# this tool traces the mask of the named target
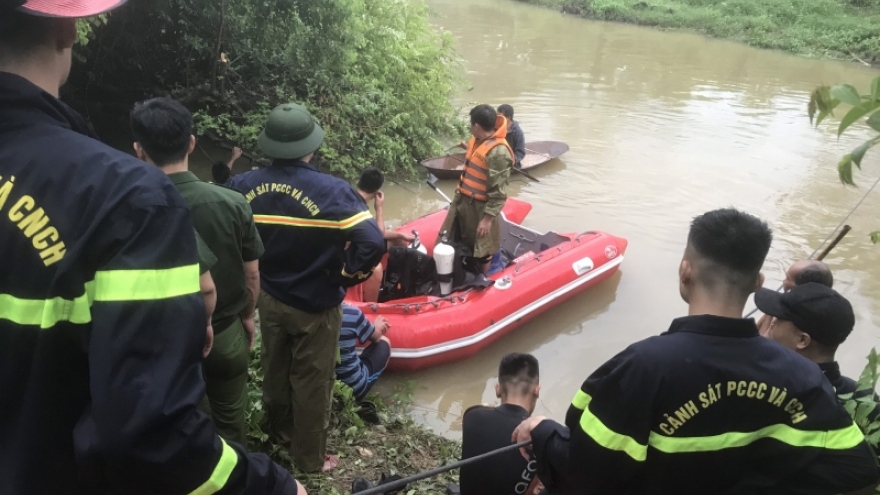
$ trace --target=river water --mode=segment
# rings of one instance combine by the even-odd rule
[[[566,155],[534,172],[541,183],[512,182],[509,194],[535,206],[525,224],[539,230],[575,231],[602,230],[628,238],[630,244],[619,275],[515,331],[471,359],[409,375],[392,375],[379,389],[415,379],[416,419],[451,437],[460,437],[461,414],[470,405],[495,402],[494,386],[498,360],[508,351],[532,352],[541,362],[542,397],[536,412],[561,420],[575,391],[589,373],[628,344],[666,330],[671,319],[687,313],[677,291],[677,271],[691,217],[711,209],[733,205],[766,219],[774,229],[775,241],[764,268],[768,286],[778,286],[790,261],[808,256],[842,219],[880,174],[877,152],[865,159],[865,173],[856,173],[859,189],[845,188],[838,181],[835,163],[867,134],[858,132],[838,140],[832,128],[812,129],[805,113],[810,91],[820,83],[850,82],[865,90],[878,72],[855,64],[811,60],[688,34],[666,32],[620,24],[594,22],[507,0],[428,0],[436,26],[455,35],[471,89],[456,99],[465,112],[476,103],[512,104],[528,140],[560,139],[572,147]],[[880,229],[880,191],[874,192],[848,221],[853,230],[826,260],[834,270],[836,288],[852,301],[857,315],[857,328],[837,353],[844,372],[857,378],[870,347],[880,345],[880,264],[880,246],[872,247],[867,233]],[[386,187],[387,221],[395,224],[443,205],[430,190],[416,184]],[[454,183],[443,185],[451,193]]]

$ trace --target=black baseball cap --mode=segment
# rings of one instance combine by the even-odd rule
[[[786,294],[763,288],[755,294],[755,303],[759,310],[768,315],[792,322],[798,329],[808,334],[813,340],[830,347],[835,347],[844,342],[851,332],[855,323],[854,311],[849,301],[834,290],[822,284],[811,282],[796,286]]]
[[[39,16],[62,18],[75,18],[88,17],[104,13],[124,4],[128,0],[0,0],[0,12],[17,9],[22,12]]]

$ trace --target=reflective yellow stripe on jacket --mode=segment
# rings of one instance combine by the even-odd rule
[[[211,495],[222,489],[226,484],[238,461],[238,454],[221,438],[223,448],[221,456],[209,479],[188,495]]]
[[[296,217],[273,215],[254,215],[254,219],[257,224],[277,225],[299,227],[306,227],[340,229],[348,229],[373,217],[369,211],[364,211],[343,220],[335,220],[313,219]]]
[[[864,440],[864,435],[854,423],[844,428],[827,431],[816,431],[800,430],[784,424],[771,425],[752,432],[730,432],[704,437],[670,437],[651,431],[647,445],[641,444],[631,437],[611,430],[596,416],[588,408],[593,397],[579,390],[572,401],[572,406],[582,411],[580,422],[581,429],[598,444],[608,449],[625,452],[636,461],[646,460],[648,446],[669,454],[719,451],[725,449],[745,446],[762,439],[771,438],[795,447],[815,447],[836,450],[843,450],[855,447]]]
[[[91,322],[91,305],[95,302],[115,302],[160,300],[199,292],[199,275],[198,264],[174,268],[153,270],[110,270],[97,272],[94,281],[86,283],[81,295],[70,300],[58,297],[46,299],[25,299],[6,294],[0,294],[0,319],[4,319],[20,325],[37,326],[44,329],[52,327],[60,322],[83,324]]]

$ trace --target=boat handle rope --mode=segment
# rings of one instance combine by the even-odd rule
[[[469,464],[475,463],[496,455],[525,447],[531,444],[531,439],[525,441],[513,444],[476,456],[465,459],[405,478],[371,488],[364,491],[354,492],[358,495],[375,495],[382,494],[403,488],[410,483],[438,475]]]

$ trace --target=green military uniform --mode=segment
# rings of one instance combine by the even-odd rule
[[[228,440],[247,445],[245,419],[247,372],[250,359],[247,336],[241,320],[241,313],[249,303],[243,263],[258,259],[263,252],[263,245],[257,232],[250,206],[240,193],[222,186],[201,182],[191,171],[168,174],[191,209],[193,223],[198,233],[217,258],[217,263],[211,270],[217,293],[217,304],[212,319],[214,342],[211,352],[205,360],[206,399],[201,407],[212,416],[220,435]]]
[[[483,202],[474,200],[457,191],[450,206],[449,211],[439,232],[448,231],[450,240],[455,238],[453,227],[457,221],[461,241],[467,246],[473,246],[474,258],[485,258],[493,255],[500,250],[501,244],[500,228],[497,217],[502,209],[507,198],[506,188],[512,164],[511,159],[506,147],[502,146],[496,146],[486,155],[486,160],[489,166],[489,175],[487,193],[487,201]],[[493,217],[489,234],[481,238],[477,238],[476,234],[477,226],[485,213]]]
[[[198,252],[199,270],[199,274],[201,275],[213,268],[218,261],[216,257],[198,233],[197,231],[195,234]]]

